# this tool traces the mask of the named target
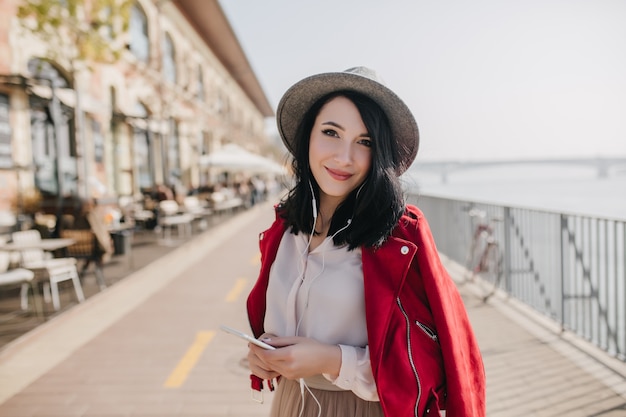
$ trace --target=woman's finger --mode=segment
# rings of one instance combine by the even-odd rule
[[[263,379],[272,379],[278,377],[280,374],[272,369],[271,366],[256,354],[255,350],[264,350],[254,345],[250,344],[249,347],[250,347],[247,358],[250,371],[255,375]]]

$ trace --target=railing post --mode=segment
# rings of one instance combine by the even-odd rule
[[[565,246],[567,242],[564,237],[566,235],[567,227],[567,218],[565,214],[561,213],[560,216],[560,271],[560,278],[561,298],[560,302],[561,306],[561,317],[560,315],[561,332],[565,332],[565,305],[566,301],[565,288],[565,264],[566,248]]]
[[[503,247],[504,255],[504,274],[506,293],[511,294],[512,287],[511,278],[511,237],[511,228],[512,224],[511,211],[510,207],[506,206],[504,208],[504,243]]]

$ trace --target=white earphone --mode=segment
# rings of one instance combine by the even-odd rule
[[[317,204],[314,191],[311,183],[309,179],[309,185],[312,195],[312,206],[313,218],[316,219],[317,217]]]

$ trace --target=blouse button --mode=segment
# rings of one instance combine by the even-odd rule
[[[409,249],[408,246],[402,246],[401,251],[402,254],[405,255],[409,253]]]

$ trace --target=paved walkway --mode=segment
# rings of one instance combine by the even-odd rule
[[[213,416],[266,416],[272,396],[267,394],[263,406],[251,400],[246,367],[242,362],[247,350],[244,342],[218,330],[221,323],[243,329],[248,328],[245,316],[245,297],[256,277],[259,265],[256,235],[273,219],[271,205],[263,204],[225,221],[79,305],[75,306],[0,350],[0,416],[14,417]],[[553,332],[549,324],[512,302],[495,298],[488,304],[481,303],[469,286],[460,286],[481,346],[488,372],[488,416],[626,416],[626,365],[612,360],[580,343],[572,343],[572,337]],[[456,264],[446,263],[454,277],[461,273]]]

